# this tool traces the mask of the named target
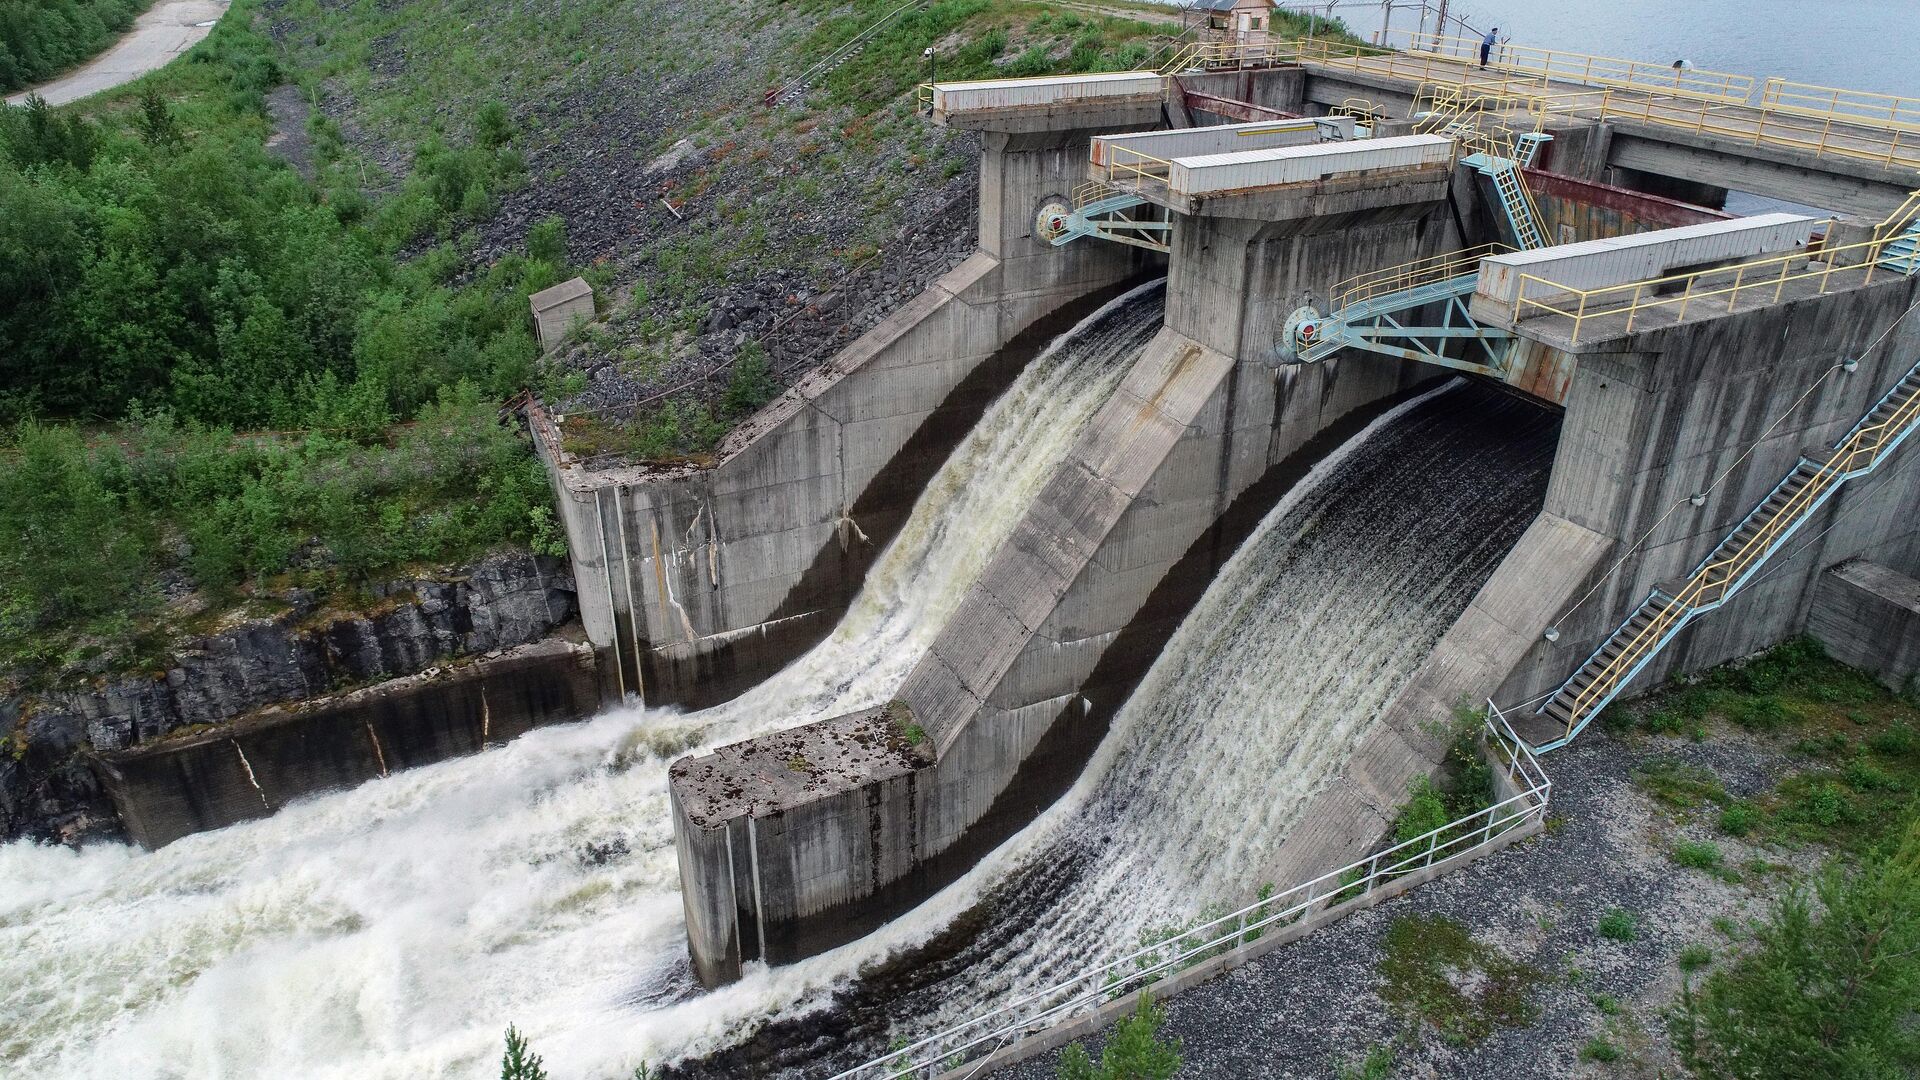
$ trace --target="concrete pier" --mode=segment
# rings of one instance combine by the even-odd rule
[[[1026,823],[1070,784],[1127,694],[1225,559],[1301,468],[1293,456],[1322,434],[1437,372],[1409,365],[1342,362],[1280,373],[1268,366],[1288,308],[1355,273],[1434,253],[1456,242],[1447,207],[1452,152],[1384,178],[1346,167],[1352,149],[1331,143],[1320,169],[1284,162],[1277,181],[1176,221],[1169,272],[1167,325],[1144,352],[904,683],[897,706],[927,739],[923,757],[860,750],[875,740],[874,716],[841,717],[675,764],[672,783],[695,970],[709,983],[732,979],[745,959],[787,962],[856,937],[963,873],[973,860]],[[841,763],[796,784],[793,761]],[[760,867],[756,892],[741,887],[742,862]],[[727,792],[787,792],[776,802],[725,796]]]
[[[1830,655],[1842,662],[1874,674],[1884,685],[1897,692],[1913,689],[1915,676],[1920,673],[1920,580],[1873,562],[1855,559],[1832,568],[1819,578],[1808,620],[1808,632],[1826,647]]]

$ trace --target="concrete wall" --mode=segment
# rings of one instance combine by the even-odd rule
[[[696,969],[710,982],[736,977],[744,924],[766,942],[765,960],[787,962],[853,938],[959,876],[980,855],[1029,821],[1070,784],[1131,689],[1227,557],[1320,449],[1307,444],[1435,372],[1364,357],[1276,373],[1265,365],[1289,307],[1355,273],[1431,254],[1450,239],[1445,201],[1431,201],[1327,217],[1274,222],[1180,218],[1174,232],[1167,328],[1151,343],[909,677],[899,695],[938,753],[938,759],[900,771],[845,770],[797,803],[757,809],[747,803],[715,809],[714,785],[762,791],[719,768],[724,759],[777,764],[779,753],[730,751],[675,765],[676,824]],[[842,719],[800,729],[818,740],[802,757],[846,758]],[[744,855],[760,874],[750,917],[742,914],[740,836],[750,836]]]
[[[1896,691],[1908,691],[1920,669],[1920,580],[1877,563],[1853,559],[1818,576],[1807,629],[1839,661],[1874,674],[1884,685]]]
[[[1036,212],[1047,199],[1064,199],[1085,177],[1088,130],[983,134],[979,251],[726,438],[713,464],[589,471],[565,455],[556,428],[535,409],[534,426],[559,497],[589,637],[606,651],[616,690],[655,703],[709,704],[732,696],[789,661],[827,633],[856,593],[872,561],[903,524],[923,486],[988,405],[1050,336],[1120,283],[1136,278],[1156,263],[1155,255],[1122,245],[1083,243],[1057,250],[1032,235]]]
[[[399,770],[476,752],[547,724],[583,718],[598,710],[601,696],[593,649],[586,645],[551,639],[482,659],[291,707],[273,707],[210,733],[171,739],[96,756],[92,763],[132,839],[151,850],[191,833],[270,815],[291,800],[327,790],[349,787]]]
[[[1529,700],[1562,683],[1659,581],[1681,579],[1791,470],[1808,447],[1832,445],[1905,373],[1920,353],[1920,322],[1905,320],[1870,352],[1866,350],[1920,294],[1920,280],[1888,278],[1871,286],[1636,335],[1604,351],[1579,353],[1546,511],[1614,540],[1606,566],[1625,556],[1617,573],[1596,572],[1578,591],[1585,601],[1557,616],[1558,642],[1537,641],[1499,692],[1502,703]],[[1754,653],[1805,630],[1820,570],[1856,556],[1904,570],[1920,565],[1920,472],[1913,448],[1905,447],[1873,477],[1848,483],[1729,604],[1689,627],[1643,671],[1629,693],[1654,687],[1664,679]],[[1860,358],[1856,372],[1821,375],[1850,356]],[[1725,476],[1698,509],[1686,500]]]
[[[1343,768],[1316,793],[1262,876],[1280,883],[1298,880],[1356,860],[1378,842],[1397,816],[1415,777],[1435,773],[1446,756],[1455,709],[1480,707],[1599,564],[1611,545],[1607,537],[1550,514],[1541,514],[1533,523],[1381,716],[1369,727]]]

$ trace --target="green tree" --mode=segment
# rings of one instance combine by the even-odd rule
[[[1700,1073],[1749,1080],[1770,1080],[1817,1076],[1863,1078],[1912,1077],[1920,1067],[1920,816],[1909,821],[1895,845],[1869,856],[1852,873],[1831,864],[1814,883],[1819,916],[1805,891],[1795,889],[1779,900],[1768,922],[1755,933],[1756,947],[1730,968],[1712,974],[1698,992],[1684,994],[1677,1029],[1684,1051]]]
[[[527,1040],[511,1024],[505,1034],[506,1046],[502,1061],[501,1080],[550,1080],[540,1056],[532,1052]]]

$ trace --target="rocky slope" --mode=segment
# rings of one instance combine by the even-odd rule
[[[95,687],[0,701],[0,730],[12,731],[12,753],[0,757],[0,839],[25,835],[68,842],[116,833],[115,817],[79,751],[126,749],[192,726],[226,722],[266,706],[301,700],[392,677],[414,674],[449,659],[522,645],[545,637],[576,614],[572,580],[562,562],[509,551],[448,573],[430,574],[374,587],[369,610],[342,611],[319,608],[311,594],[293,589],[285,597],[289,610],[275,618],[251,619],[194,640],[174,652],[164,670],[104,681]]]

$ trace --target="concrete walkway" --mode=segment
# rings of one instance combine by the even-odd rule
[[[228,8],[231,0],[163,0],[137,18],[134,27],[103,54],[59,78],[7,97],[8,104],[21,104],[34,92],[53,105],[64,104],[122,84],[165,65],[206,36]]]

